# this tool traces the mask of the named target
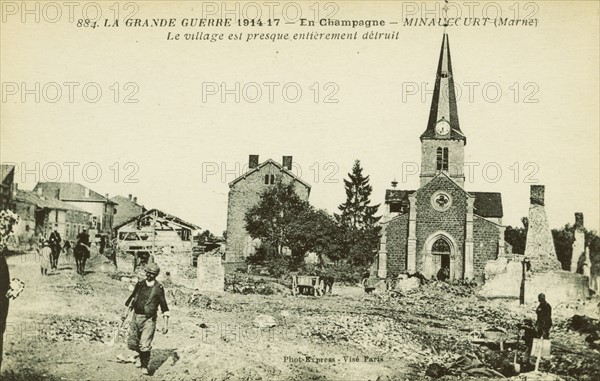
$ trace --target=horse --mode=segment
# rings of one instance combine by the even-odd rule
[[[76,270],[78,274],[83,276],[85,273],[85,264],[87,259],[90,256],[89,247],[79,242],[75,247],[74,251],[74,255],[76,263]]]

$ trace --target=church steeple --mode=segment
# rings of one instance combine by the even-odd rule
[[[466,145],[466,138],[460,129],[456,100],[456,96],[452,68],[448,34],[444,33],[436,75],[436,79],[430,111],[427,127],[425,131],[421,136],[421,142],[425,139],[442,139],[463,140]],[[450,126],[448,133],[444,133],[444,129],[446,124]],[[440,128],[437,126],[441,122]]]
[[[464,187],[464,148],[467,139],[460,129],[458,116],[448,34],[444,33],[437,71],[436,79],[427,127],[425,131],[420,137],[422,150],[421,167],[421,186],[425,185],[441,172],[445,173],[460,186]]]

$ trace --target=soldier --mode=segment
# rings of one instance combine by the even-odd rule
[[[151,345],[156,327],[157,313],[160,306],[164,321],[163,330],[163,334],[168,333],[168,324],[169,310],[167,305],[163,286],[155,279],[161,270],[156,263],[149,263],[146,267],[146,279],[137,283],[132,293],[127,300],[125,304],[128,309],[133,309],[133,314],[130,326],[128,340],[128,348],[133,351],[137,352],[140,361],[135,364],[141,368],[143,374],[148,374],[148,365],[150,358]],[[125,320],[127,313],[122,316],[122,320]]]

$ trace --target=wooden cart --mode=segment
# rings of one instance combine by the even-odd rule
[[[322,279],[318,276],[304,276],[292,275],[292,295],[305,295],[322,296],[324,293],[324,283]]]

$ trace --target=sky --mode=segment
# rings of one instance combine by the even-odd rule
[[[109,196],[134,194],[147,208],[158,208],[219,234],[226,229],[228,183],[243,173],[250,153],[280,161],[283,155],[293,155],[294,171],[312,186],[310,202],[333,213],[345,199],[343,180],[359,158],[373,186],[372,203],[381,204],[392,180],[397,179],[399,189],[418,189],[419,177],[414,170],[421,160],[419,137],[426,127],[443,31],[443,26],[402,26],[406,17],[441,17],[440,2],[233,2],[225,10],[220,2],[145,1],[77,3],[70,22],[68,8],[53,9],[30,2],[28,15],[21,2],[3,2],[0,29],[2,100],[0,107],[0,162],[17,164],[16,180],[22,189],[32,189],[38,181],[76,181]],[[502,192],[505,225],[516,225],[528,212],[530,184],[546,185],[546,210],[551,228],[574,222],[574,212],[584,212],[586,227],[599,230],[599,140],[599,3],[590,1],[544,2],[452,2],[448,17],[462,15],[462,24],[448,27],[455,84],[460,89],[458,108],[461,129],[468,139],[464,158],[475,170],[464,186],[467,191]],[[182,27],[182,19],[252,19],[254,10],[261,9],[261,20],[280,18],[279,26]],[[358,40],[271,40],[265,35],[246,41],[251,33],[355,33]],[[464,26],[464,17],[494,19],[498,10],[506,18],[535,19],[537,26]],[[339,20],[385,20],[386,26],[352,27],[318,26],[321,17]],[[124,19],[135,10],[134,19],[175,19],[175,27],[126,26]],[[91,19],[98,8],[103,14],[95,28],[76,25],[85,10]],[[186,40],[184,34],[223,33],[224,41]],[[370,32],[398,32],[395,39],[363,40],[363,34]],[[317,22],[315,26],[301,27],[294,12]],[[118,9],[119,27],[105,27],[104,18],[112,23]],[[242,41],[228,40],[229,35],[241,34]]]

